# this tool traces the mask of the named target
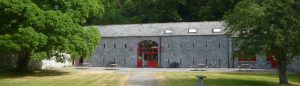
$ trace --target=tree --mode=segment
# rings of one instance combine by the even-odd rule
[[[92,53],[93,53],[100,40],[100,35],[97,29],[88,27],[84,28],[83,29],[82,25],[86,24],[86,19],[100,14],[102,10],[101,8],[101,4],[97,3],[90,3],[96,0],[83,1],[85,0],[72,0],[68,1],[62,0],[56,0],[52,2],[61,2],[59,3],[53,3],[48,0],[42,1],[46,3],[38,3],[37,0],[0,0],[0,18],[1,16],[0,25],[0,51],[12,52],[17,55],[17,64],[16,68],[18,72],[26,72],[28,69],[28,65],[31,60],[39,60],[43,59],[56,58],[57,61],[64,61],[66,57],[63,57],[62,53],[66,53],[71,54],[71,56],[75,58],[84,57],[88,57]],[[71,1],[79,1],[77,3]]]
[[[187,0],[186,3],[187,4],[182,7],[184,8],[179,10],[179,11],[181,15],[182,16],[184,21],[217,21],[222,20],[224,14],[228,11],[232,10],[235,5],[239,0]],[[184,12],[185,11],[187,12]]]
[[[225,22],[227,30],[227,34],[234,37],[233,42],[236,48],[240,51],[236,53],[247,52],[269,53],[273,53],[277,61],[278,65],[278,71],[280,84],[288,84],[287,73],[287,66],[295,56],[300,55],[300,24],[300,13],[299,8],[300,0],[243,0],[237,4],[232,12],[228,14],[225,18]]]
[[[121,7],[120,0],[103,0],[104,8],[105,12],[104,12],[102,17],[99,17],[101,18],[97,20],[96,18],[96,21],[102,21],[100,22],[96,22],[96,24],[117,24],[124,23],[128,20],[125,20],[125,18],[121,13]],[[129,5],[128,7],[130,7]]]
[[[181,22],[204,21],[217,21],[222,20],[224,14],[233,8],[236,3],[240,1],[241,0],[103,0],[104,6],[105,11],[103,17],[100,18],[101,22],[96,23],[99,24],[113,24],[136,23],[151,23],[156,22],[154,23],[161,22]]]

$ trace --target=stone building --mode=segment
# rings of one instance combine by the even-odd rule
[[[254,68],[276,68],[276,62],[272,56],[273,55],[254,55],[254,59],[232,59],[232,47],[230,37],[226,37],[224,30],[225,28],[222,22],[216,21],[211,22],[190,22],[168,23],[135,24],[114,25],[110,25],[96,26],[99,30],[102,36],[102,40],[97,49],[90,59],[86,60],[86,61],[94,66],[98,66],[102,67],[106,66],[109,62],[114,62],[118,64],[123,67],[170,67],[170,64],[177,63],[181,66],[178,67],[190,67],[193,65],[204,64],[211,68],[226,68],[237,67],[241,62],[253,64]]]
[[[216,67],[225,68],[230,67],[230,59],[231,55],[230,48],[230,42],[228,37],[224,35],[224,28],[221,22],[191,22],[187,23],[165,23],[143,24],[116,25],[98,26],[101,33],[102,40],[94,55],[87,61],[94,66],[104,66],[110,62],[115,62],[123,67],[169,67],[169,65],[176,62],[176,63],[180,64],[180,67],[189,67],[196,64],[206,64],[210,67],[218,68]]]

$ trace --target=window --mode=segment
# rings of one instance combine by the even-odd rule
[[[193,48],[195,48],[195,44],[193,43],[192,47],[193,45]]]
[[[196,33],[198,31],[195,29],[190,29],[189,28],[188,33]]]
[[[213,34],[214,33],[219,33],[223,31],[220,29],[212,29]]]
[[[181,57],[179,62],[181,62],[178,64],[182,64],[182,60]]]
[[[104,43],[103,46],[104,49],[106,47]]]
[[[170,30],[165,30],[164,33],[166,34],[170,34],[174,31]]]
[[[125,44],[124,47],[127,48],[127,44]]]
[[[206,43],[205,45],[206,49],[208,46]]]
[[[116,44],[114,44],[114,48],[116,48]]]
[[[219,44],[219,49],[221,46],[219,42]]]
[[[194,58],[192,60],[194,66],[195,61]]]

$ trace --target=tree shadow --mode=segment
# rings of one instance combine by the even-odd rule
[[[241,86],[298,86],[296,85],[291,84],[285,85],[279,85],[279,82],[271,82],[260,80],[252,80],[236,79],[221,78],[216,80],[212,79],[206,79],[209,81],[213,81],[211,82],[217,81],[219,80],[223,82],[222,84],[227,84],[229,85],[227,86],[233,86],[229,84],[234,82],[235,84],[239,84]],[[220,73],[218,74],[230,75],[247,76],[260,76],[274,78],[278,78],[278,75],[276,74],[266,73],[250,72],[238,72],[233,73]],[[288,75],[290,79],[288,80],[290,81],[299,82],[300,80],[299,75],[300,77],[300,74],[290,74]],[[215,86],[217,86],[216,84]],[[225,86],[227,85],[225,85],[223,85]]]
[[[276,74],[268,73],[254,72],[222,72],[224,73],[220,73],[218,74],[231,75],[237,75],[241,76],[239,75],[246,76],[258,76],[271,77],[275,77],[279,76]]]
[[[223,78],[219,78],[215,79],[207,78],[209,79],[205,79],[205,83],[209,86],[274,86],[276,83],[277,85],[277,83],[265,81],[255,80],[249,80],[237,79]]]
[[[66,75],[70,74],[70,72],[55,70],[35,70],[33,71],[32,71],[24,73],[20,73],[13,71],[1,71],[0,74],[0,79],[11,78],[20,78],[28,76],[34,77],[38,77],[51,76],[57,76]]]

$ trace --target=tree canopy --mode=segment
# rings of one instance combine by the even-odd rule
[[[161,22],[181,22],[204,21],[217,21],[222,20],[223,16],[226,12],[230,11],[239,0],[103,0],[104,7],[105,11],[103,15],[104,16],[99,19],[93,19],[96,20],[100,20],[100,22],[91,22],[94,24],[111,24],[132,23],[151,23],[156,22],[154,23]]]
[[[82,57],[89,57],[96,47],[100,40],[100,35],[98,29],[91,27],[85,27],[81,26],[86,24],[87,19],[97,16],[102,15],[103,9],[101,2],[96,0],[87,0],[89,1],[81,0],[19,0],[0,0],[0,18],[1,16],[0,25],[0,51],[11,52],[15,53],[18,57],[17,66],[18,71],[26,71],[28,64],[30,60],[38,60],[55,57],[59,61],[64,61],[65,57],[62,56],[62,53],[66,53],[71,54],[71,56],[75,58]]]
[[[234,46],[238,49],[237,55],[246,54],[242,52],[251,53],[273,53],[279,65],[278,69],[279,73],[280,84],[286,84],[288,83],[286,74],[287,66],[290,62],[295,56],[300,55],[300,38],[299,40],[300,34],[300,0],[243,0],[236,5],[233,11],[226,16],[225,21],[227,28],[227,34],[233,36],[233,42]]]

